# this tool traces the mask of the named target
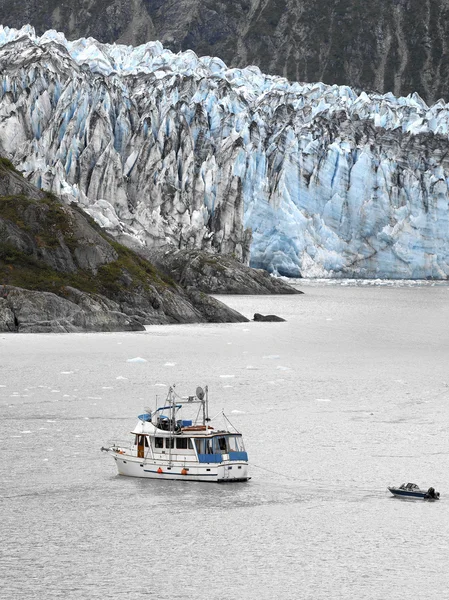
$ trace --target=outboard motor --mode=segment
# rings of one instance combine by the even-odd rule
[[[438,499],[440,495],[438,492],[437,493],[433,487],[430,487],[427,492],[425,496],[425,499]]]

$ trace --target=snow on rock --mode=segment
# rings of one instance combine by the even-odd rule
[[[66,202],[76,201],[106,229],[153,248],[170,244],[183,248],[201,248],[233,254],[250,265],[292,277],[336,277],[447,278],[449,273],[448,212],[449,153],[449,107],[442,100],[429,108],[416,93],[404,98],[355,91],[345,86],[291,83],[282,78],[264,75],[258,68],[230,69],[218,58],[197,56],[191,51],[174,54],[155,41],[136,47],[102,44],[91,38],[68,42],[62,34],[51,30],[39,37],[29,25],[19,30],[0,27],[0,148],[34,184],[61,195]]]

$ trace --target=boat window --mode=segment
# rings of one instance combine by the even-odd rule
[[[226,437],[217,437],[219,438],[215,438],[215,452],[218,453],[227,453],[228,451],[228,447]]]
[[[206,439],[205,442],[206,443],[205,446],[206,448],[205,453],[208,454],[213,454],[213,447],[212,449],[213,444],[212,443],[212,439]]]
[[[237,452],[244,451],[244,447],[242,438],[241,437],[233,436],[229,436],[228,438],[229,450],[231,452]]]
[[[166,448],[174,448],[174,439],[172,438],[166,438],[165,442],[166,446]]]
[[[159,437],[155,437],[155,448],[163,448],[163,438]]]
[[[195,439],[195,442],[198,455],[199,454],[205,454],[205,440],[203,439]]]
[[[176,448],[179,449],[188,449],[186,448],[192,449],[192,443],[190,438],[176,438]]]

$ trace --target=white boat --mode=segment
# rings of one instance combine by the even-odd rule
[[[218,482],[243,482],[248,480],[248,458],[241,434],[232,426],[222,412],[226,425],[226,429],[215,429],[210,423],[208,411],[208,388],[197,387],[196,395],[181,399],[175,392],[174,387],[170,387],[167,398],[163,405],[154,411],[147,409],[145,413],[139,416],[137,424],[131,433],[133,437],[130,443],[115,443],[100,449],[109,453],[115,460],[119,475],[155,479]],[[185,405],[197,405],[196,418],[187,420],[180,418],[180,411]]]

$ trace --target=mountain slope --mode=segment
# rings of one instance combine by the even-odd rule
[[[27,331],[85,331],[144,330],[143,324],[160,323],[243,321],[247,319],[212,298],[182,290],[172,279],[158,271],[153,265],[106,235],[95,223],[79,210],[63,205],[52,195],[36,190],[17,173],[7,161],[0,159],[0,284],[0,330]]]
[[[135,45],[158,39],[173,51],[193,49],[198,55],[217,56],[233,67],[243,67],[249,64],[258,65],[264,72],[285,76],[291,80],[343,84],[365,89],[404,95],[416,91],[429,103],[443,97],[449,100],[448,40],[449,36],[449,5],[447,0],[372,0],[368,2],[352,0],[235,0],[228,2],[221,0],[133,0],[127,3],[120,0],[81,0],[75,4],[63,3],[56,0],[23,0],[19,3],[0,0],[0,22],[11,27],[19,27],[27,23],[34,25],[40,34],[51,28],[64,32],[69,39],[92,36],[103,42],[117,42]]]

